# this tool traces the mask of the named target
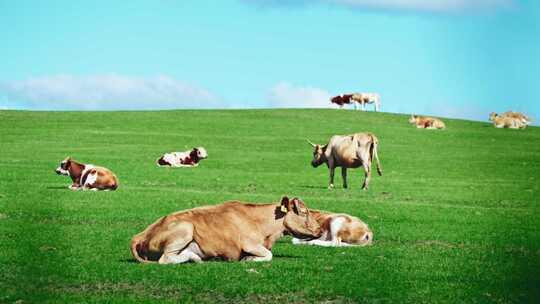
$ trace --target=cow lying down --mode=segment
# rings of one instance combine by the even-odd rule
[[[311,240],[304,240],[293,237],[292,242],[294,244],[299,244],[314,245],[330,247],[353,246],[362,246],[371,245],[373,240],[373,233],[366,224],[357,218],[346,214],[334,214],[322,211],[314,210],[310,210],[310,213],[320,226],[322,234],[319,238]]]
[[[429,117],[425,117],[412,115],[409,119],[409,123],[413,124],[417,127],[415,128],[434,129],[445,129],[445,125],[443,121],[437,118]]]
[[[89,164],[82,164],[68,157],[62,161],[60,165],[55,171],[57,174],[69,176],[72,180],[72,185],[68,187],[73,190],[116,190],[118,186],[118,179],[109,169]]]
[[[157,160],[157,166],[183,167],[198,167],[200,160],[205,159],[208,157],[207,151],[202,147],[196,147],[189,151],[179,152],[174,152],[166,153]]]
[[[176,212],[161,218],[149,226],[142,232],[134,236],[131,242],[131,251],[135,259],[140,262],[156,262],[162,264],[169,264],[182,263],[191,261],[196,262],[213,259],[220,259],[232,261],[269,261],[273,258],[271,250],[274,243],[285,231],[299,239],[311,239],[320,237],[321,233],[319,225],[301,200],[297,198],[291,200],[287,197],[283,197],[280,203],[258,205],[235,201],[213,206],[202,207]]]

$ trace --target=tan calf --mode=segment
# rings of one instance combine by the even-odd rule
[[[319,224],[321,227],[322,234],[319,238],[311,240],[303,240],[296,238],[292,239],[293,244],[298,244],[315,245],[329,247],[354,246],[362,246],[371,245],[373,241],[373,233],[365,223],[358,218],[345,214],[335,214],[327,212],[315,210],[311,210],[311,214]]]
[[[182,263],[190,261],[197,262],[212,259],[258,261],[269,261],[273,258],[271,250],[274,243],[285,231],[300,239],[309,239],[318,238],[321,233],[320,226],[300,199],[296,198],[290,200],[286,197],[282,197],[281,203],[258,205],[235,201],[213,206],[203,207],[176,212],[162,218],[151,225],[142,232],[134,236],[131,243],[131,251],[136,260],[140,262],[157,262],[161,264]]]

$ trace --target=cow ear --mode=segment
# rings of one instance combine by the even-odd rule
[[[298,198],[294,198],[291,203],[292,203],[293,211],[297,214],[303,213],[307,213],[307,209],[304,203]]]
[[[290,205],[290,201],[288,197],[287,196],[283,196],[281,200],[281,205],[280,210],[284,213],[286,213],[291,210]]]

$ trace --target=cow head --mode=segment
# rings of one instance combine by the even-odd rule
[[[489,120],[492,121],[498,116],[495,112],[491,112],[489,116]]]
[[[417,116],[413,115],[411,115],[411,116],[408,121],[409,121],[409,123],[413,124],[417,122]]]
[[[208,154],[204,147],[197,147],[195,148],[193,148],[192,153],[196,153],[197,158],[200,159],[206,159],[208,156]]]
[[[302,239],[312,239],[320,237],[322,232],[321,228],[317,221],[311,216],[310,212],[301,199],[297,198],[293,198],[291,201],[286,195],[281,199],[281,204],[279,212],[284,214],[284,219],[283,224],[287,232],[297,238]]]
[[[327,147],[327,145],[322,146],[318,144],[311,143],[308,139],[308,143],[314,148],[313,155],[313,159],[311,163],[314,168],[316,168],[327,161],[325,154]]]
[[[59,167],[56,168],[55,172],[59,175],[63,175],[70,176],[69,169],[71,165],[71,157],[67,157],[60,163]]]

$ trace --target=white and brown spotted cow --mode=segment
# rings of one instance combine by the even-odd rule
[[[202,159],[206,159],[208,156],[207,151],[202,147],[196,147],[189,151],[179,152],[175,152],[167,153],[160,157],[157,161],[158,166],[183,167],[197,167]]]
[[[72,180],[72,184],[68,187],[73,190],[116,190],[118,186],[118,179],[109,169],[102,167],[89,164],[82,164],[70,158],[72,157],[68,157],[62,161],[60,165],[55,171],[57,174],[69,176]]]

